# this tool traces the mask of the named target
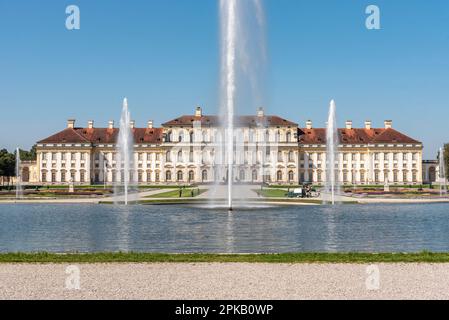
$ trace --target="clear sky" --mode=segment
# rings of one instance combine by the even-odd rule
[[[217,113],[219,85],[219,43],[218,0],[52,0],[0,0],[0,147],[11,149],[17,146],[28,148],[36,141],[65,128],[67,119],[73,117],[84,127],[90,119],[95,120],[95,125],[105,127],[109,118],[118,121],[123,97],[128,97],[132,116],[143,127],[150,118],[158,125],[182,114],[192,114],[196,105],[201,105],[208,114]],[[363,126],[364,120],[371,119],[375,127],[382,127],[384,119],[392,119],[394,127],[425,143],[425,157],[434,158],[439,145],[449,140],[449,1],[445,0],[339,0],[265,0],[264,5],[267,17],[268,69],[265,106],[268,113],[277,114],[302,125],[311,118],[316,126],[324,126],[329,100],[336,99],[340,127],[348,119],[354,120],[354,126]],[[381,30],[366,30],[365,25],[365,8],[370,4],[379,5],[381,12]],[[69,31],[65,28],[66,7],[71,4],[78,5],[81,11],[81,30]]]

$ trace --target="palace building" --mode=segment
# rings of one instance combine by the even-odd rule
[[[152,121],[148,121],[146,128],[137,128],[133,120],[130,125],[134,138],[134,158],[129,176],[132,183],[146,185],[168,184],[179,185],[224,182],[228,179],[226,167],[226,150],[223,146],[225,134],[218,116],[205,116],[199,106],[193,115],[183,116],[165,123],[159,128],[155,128]],[[234,135],[234,180],[238,183],[262,183],[286,185],[307,183],[324,184],[326,180],[326,128],[314,128],[312,121],[307,121],[304,129],[294,122],[275,116],[266,115],[260,108],[255,116],[236,116]],[[351,121],[346,121],[346,127],[338,130],[340,142],[338,160],[336,164],[339,182],[350,185],[393,184],[404,185],[421,184],[423,179],[422,164],[422,143],[394,129],[391,121],[386,121],[381,128],[373,127],[371,121],[366,121],[363,128],[354,128]],[[111,120],[106,128],[96,128],[93,121],[89,121],[86,127],[77,127],[74,120],[69,120],[65,129],[37,143],[37,174],[40,184],[67,184],[71,181],[76,184],[110,184],[123,182],[124,174],[116,149],[119,130]]]

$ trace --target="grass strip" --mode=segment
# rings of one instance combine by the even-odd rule
[[[295,264],[302,263],[354,263],[358,264],[377,263],[449,263],[449,253],[434,253],[430,252],[410,253],[296,253],[274,254],[175,254],[153,253],[91,253],[87,254],[75,253],[58,254],[41,252],[43,253],[8,253],[0,254],[0,263],[291,263]]]

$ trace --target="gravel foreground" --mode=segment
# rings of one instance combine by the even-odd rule
[[[262,264],[240,263],[203,263],[195,264],[173,263],[159,263],[155,264],[81,264],[77,265],[55,264],[0,264],[0,299],[164,299],[179,299],[184,300],[217,299],[230,300],[251,299],[272,300],[283,299],[292,300],[315,299],[449,299],[449,264],[376,264],[372,265],[354,264]],[[74,287],[77,270],[79,270],[79,290]]]

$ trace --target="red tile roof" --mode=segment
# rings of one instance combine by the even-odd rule
[[[420,142],[405,135],[392,128],[384,129],[386,128],[375,128],[371,129],[359,128],[354,128],[352,129],[338,129],[338,136],[341,144],[368,144],[391,143],[420,144]],[[301,144],[326,144],[326,128],[316,128],[314,129],[299,129],[299,140]]]
[[[255,116],[237,116],[235,120],[235,125],[240,127],[249,126],[255,127],[260,125],[267,126],[284,126],[297,127],[298,124],[276,116],[265,116],[261,117]],[[193,126],[194,121],[200,121],[202,126],[218,126],[222,123],[222,119],[218,116],[203,116],[199,117],[192,115],[187,115],[177,118],[163,124],[163,127],[184,126]]]
[[[83,143],[106,144],[111,144],[116,143],[118,139],[119,129],[117,128],[112,129],[104,128],[95,128],[91,129],[85,128],[68,128],[37,143],[43,144],[56,143]],[[135,143],[161,144],[163,140],[163,128],[136,128],[132,129]]]

